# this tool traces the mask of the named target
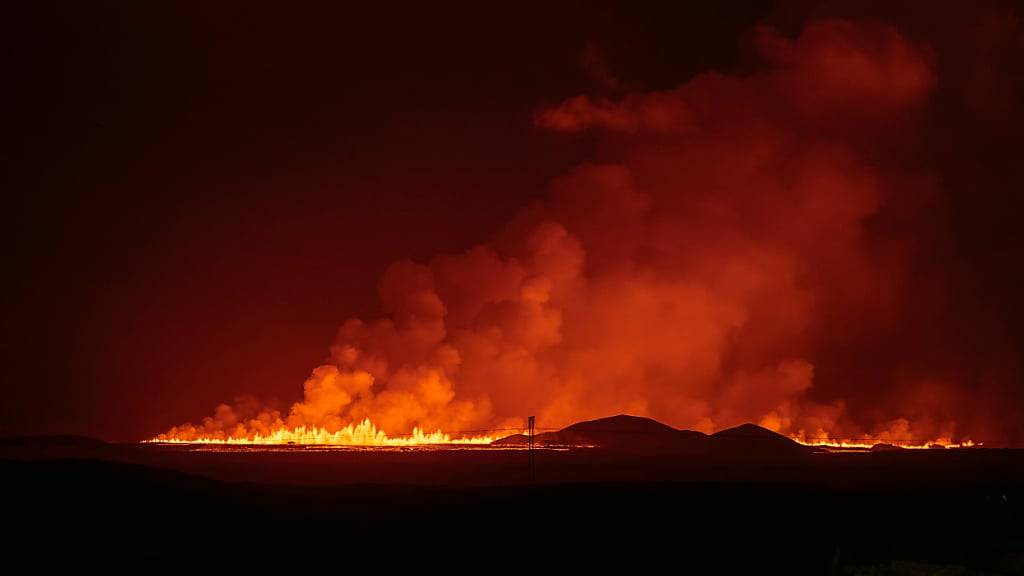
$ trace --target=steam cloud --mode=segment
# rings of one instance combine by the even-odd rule
[[[597,157],[552,182],[549,198],[523,209],[492,242],[423,263],[395,262],[380,280],[379,291],[386,317],[370,321],[351,319],[341,326],[328,363],[315,369],[304,385],[304,399],[285,413],[261,409],[250,401],[223,407],[201,424],[174,427],[169,436],[248,435],[281,426],[315,425],[332,429],[367,418],[391,434],[419,428],[459,431],[521,424],[532,413],[547,427],[619,413],[649,416],[678,427],[710,431],[750,421],[790,434],[931,439],[1002,434],[965,406],[973,389],[960,372],[929,367],[913,342],[890,342],[908,322],[949,303],[941,291],[923,288],[919,260],[936,240],[936,213],[944,200],[942,186],[926,164],[914,161],[922,120],[938,79],[931,49],[905,39],[891,26],[866,22],[822,21],[808,25],[796,40],[762,28],[755,38],[763,69],[743,78],[708,72],[671,91],[632,94],[613,100],[581,96],[536,114],[537,127],[568,133],[588,132],[599,141]],[[906,350],[905,354],[875,355],[879,342]]]

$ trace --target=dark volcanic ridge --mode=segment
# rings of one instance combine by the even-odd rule
[[[575,423],[559,430],[534,434],[533,446],[543,448],[597,448],[619,452],[651,453],[656,452],[674,452],[708,454],[726,454],[748,456],[773,456],[827,452],[830,448],[803,445],[783,435],[754,424],[748,423],[709,434],[697,431],[675,428],[650,418],[622,414],[613,416]],[[36,451],[49,452],[72,449],[99,452],[111,450],[120,445],[84,436],[62,435],[16,436],[0,437],[0,452]],[[490,445],[497,448],[525,447],[530,443],[526,434],[514,434],[496,440]],[[903,451],[902,447],[890,444],[880,443],[864,451],[875,452]]]
[[[750,423],[710,434],[689,430],[674,428],[650,418],[622,414],[613,416],[575,423],[559,430],[535,434],[533,440],[535,447],[590,447],[626,452],[657,452],[664,451],[705,452],[709,451],[748,452],[813,452],[819,449],[802,445],[780,434]],[[48,436],[30,436],[0,437],[0,447],[10,449],[29,448],[49,450],[68,448],[103,450],[113,446],[103,441],[83,436],[52,435]],[[497,447],[518,447],[528,445],[530,439],[524,434],[514,434],[494,441],[491,445]],[[894,446],[880,445],[874,450],[899,449]]]
[[[818,450],[800,444],[780,434],[753,424],[745,424],[709,435],[697,431],[676,429],[649,418],[626,415],[619,415],[577,423],[557,431],[534,435],[534,445],[544,447],[587,446],[622,451],[646,452],[659,451],[702,453],[713,451],[722,451],[769,455],[796,454]],[[528,443],[528,437],[522,433],[495,440],[494,445],[505,446],[520,446]]]
[[[1018,479],[1023,450],[974,448],[967,450],[905,450],[880,447],[855,454],[806,446],[751,423],[711,434],[672,428],[649,418],[621,415],[584,422],[535,436],[536,451],[529,459],[521,449],[528,439],[521,435],[499,439],[492,447],[480,446],[467,450],[457,446],[372,449],[322,449],[307,445],[252,447],[104,443],[81,438],[59,437],[8,438],[0,440],[0,462],[45,460],[110,461],[168,469],[226,481],[305,486],[371,484],[488,486],[529,483],[704,481],[746,481],[853,482],[859,486],[867,482],[907,485],[921,483],[1001,482],[1005,478]],[[851,477],[850,469],[861,470]]]
[[[21,447],[44,448],[86,448],[99,449],[109,446],[107,442],[92,437],[73,435],[28,435],[24,436],[0,436],[0,448],[16,448]]]

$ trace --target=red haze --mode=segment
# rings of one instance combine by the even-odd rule
[[[262,430],[268,421],[335,427],[368,418],[390,433],[414,428],[462,430],[521,424],[523,415],[536,414],[546,427],[623,412],[652,417],[677,427],[712,431],[752,421],[789,434],[905,438],[1009,438],[1010,414],[985,392],[993,380],[929,361],[928,349],[941,335],[922,335],[915,327],[924,316],[945,314],[955,297],[920,273],[936,244],[946,197],[937,172],[919,160],[925,121],[938,79],[933,49],[902,36],[894,26],[866,21],[823,20],[810,24],[793,40],[762,26],[754,36],[761,67],[747,76],[703,73],[675,89],[607,97],[578,96],[535,114],[539,129],[596,137],[596,156],[551,183],[549,197],[524,208],[492,242],[424,262],[396,261],[379,282],[384,318],[347,321],[340,327],[328,364],[315,369],[305,386],[305,399],[285,414],[269,413],[248,423],[226,406],[199,428],[207,432]]]

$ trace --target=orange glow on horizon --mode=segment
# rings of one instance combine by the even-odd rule
[[[237,435],[213,434],[198,435],[182,434],[162,434],[141,443],[164,444],[251,445],[290,445],[374,447],[391,447],[445,445],[488,445],[503,437],[516,434],[512,432],[500,436],[482,435],[462,435],[458,433],[448,433],[438,430],[429,433],[415,427],[411,433],[391,436],[379,429],[367,418],[358,423],[349,425],[332,432],[324,428],[312,426],[281,427],[266,434]],[[982,446],[968,439],[957,443],[946,437],[924,442],[913,440],[897,440],[881,437],[844,438],[810,437],[800,434],[790,434],[790,439],[804,446],[844,450],[868,450],[879,445],[887,445],[903,449],[968,448]]]
[[[838,449],[842,450],[861,449],[870,449],[879,445],[888,445],[902,449],[964,448],[979,447],[982,446],[968,439],[960,442],[954,442],[948,438],[941,438],[926,442],[920,442],[909,440],[896,440],[876,438],[835,439],[831,438],[808,438],[791,434],[790,438],[796,442],[805,446]]]
[[[440,430],[430,433],[414,427],[412,434],[390,436],[378,428],[367,418],[357,424],[351,424],[333,432],[324,428],[300,426],[293,428],[281,427],[265,435],[259,433],[248,436],[214,435],[203,435],[192,437],[163,434],[143,442],[146,443],[199,444],[256,445],[285,445],[289,444],[306,445],[359,446],[371,446],[392,447],[426,445],[482,445],[491,443],[497,438],[490,436],[470,436],[453,438]]]

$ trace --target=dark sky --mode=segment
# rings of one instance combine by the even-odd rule
[[[488,240],[528,201],[545,196],[549,181],[595,153],[592,139],[539,131],[531,120],[537,111],[579,94],[614,96],[677,86],[703,70],[743,73],[752,66],[749,41],[753,24],[766,21],[793,35],[808,20],[824,15],[879,17],[897,24],[908,37],[935,45],[955,85],[986,83],[969,76],[977,59],[995,63],[994,94],[1004,82],[1019,83],[1019,69],[1001,46],[966,45],[954,32],[958,14],[889,13],[883,4],[860,6],[759,2],[706,3],[692,6],[587,1],[550,3],[389,3],[366,9],[326,2],[267,8],[244,3],[26,3],[5,16],[5,72],[16,184],[8,188],[9,277],[8,370],[0,429],[1,433],[73,433],[133,441],[205,414],[242,391],[288,404],[311,368],[323,360],[342,320],[377,315],[376,283],[389,263],[401,258],[423,260]],[[984,327],[972,346],[1014,347],[1020,340],[1020,199],[1012,184],[1024,181],[1010,151],[1019,151],[1020,113],[993,105],[985,99],[990,123],[940,122],[925,161],[970,165],[944,174],[960,191],[952,200],[958,214],[932,256],[978,281],[956,286]],[[957,116],[966,98],[942,87],[932,114]]]

